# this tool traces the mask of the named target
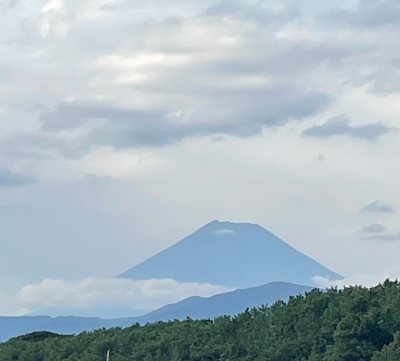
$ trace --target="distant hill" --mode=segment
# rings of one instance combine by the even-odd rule
[[[181,282],[207,283],[238,288],[244,288],[253,287],[276,281],[313,286],[312,277],[317,276],[337,280],[343,278],[292,247],[276,236],[257,224],[236,223],[213,221],[177,243],[125,272],[117,277],[131,279],[155,279],[171,278]]]
[[[46,331],[61,334],[77,334],[83,331],[90,331],[94,329],[116,327],[128,327],[135,323],[145,324],[149,322],[161,321],[177,319],[185,319],[186,317],[197,318],[213,318],[220,315],[234,315],[248,308],[265,304],[272,304],[280,299],[284,301],[288,300],[291,295],[295,295],[309,291],[311,287],[302,286],[286,283],[277,282],[258,287],[234,291],[213,296],[209,298],[197,297],[191,297],[175,304],[168,305],[157,310],[153,311],[142,317],[136,317],[113,319],[109,320],[105,319],[84,317],[59,317],[53,318],[45,316],[0,317],[0,341],[5,341],[13,337],[37,331]]]
[[[224,315],[235,315],[243,311],[247,308],[258,307],[266,304],[270,305],[274,303],[278,300],[287,301],[290,296],[295,296],[299,294],[304,294],[314,288],[310,287],[280,282],[274,282],[262,286],[245,289],[241,289],[230,292],[219,294],[208,298],[200,297],[191,297],[177,303],[165,306],[144,316],[142,322],[166,321],[176,319],[183,320],[189,317],[193,319],[212,318]]]
[[[114,327],[129,323],[129,319],[106,320],[97,318],[64,317],[52,318],[48,316],[21,316],[19,317],[0,317],[0,341],[3,342],[10,338],[36,331],[45,331],[63,334],[77,334],[83,331],[88,331],[105,327],[107,328]]]
[[[57,317],[61,316],[66,317],[72,316],[77,317],[92,318],[113,319],[126,318],[139,317],[149,313],[152,309],[146,310],[129,309],[117,308],[55,308],[47,308],[32,312],[25,316],[44,316]]]

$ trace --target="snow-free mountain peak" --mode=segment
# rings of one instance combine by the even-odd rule
[[[342,277],[326,268],[309,257],[298,251],[273,234],[257,224],[212,221],[190,235],[173,245],[123,273],[118,277],[138,280],[171,278],[180,282],[203,283],[239,288],[252,287],[279,281],[313,286],[312,277],[318,276],[336,280]]]

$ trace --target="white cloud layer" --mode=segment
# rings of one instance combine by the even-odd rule
[[[87,279],[67,281],[59,279],[45,279],[41,283],[25,285],[14,294],[2,287],[0,302],[0,313],[4,315],[20,315],[44,309],[51,310],[52,314],[57,314],[57,308],[64,314],[66,309],[70,314],[79,313],[84,315],[92,310],[115,310],[122,309],[129,314],[130,309],[133,313],[145,310],[150,311],[171,303],[175,303],[192,296],[199,296],[208,297],[217,294],[234,290],[223,286],[207,284],[187,283],[180,283],[172,279],[133,280],[110,278],[85,278]],[[358,274],[347,277],[342,280],[334,281],[320,277],[314,277],[313,280],[316,286],[322,288],[354,286],[359,285],[367,287],[372,287],[389,279],[393,280],[400,279],[400,266],[378,274]]]
[[[400,266],[394,267],[386,271],[382,272],[378,274],[356,274],[337,281],[333,281],[320,277],[314,277],[313,280],[315,284],[319,287],[324,288],[336,287],[342,288],[348,286],[353,286],[360,285],[366,287],[372,287],[384,282],[387,279],[393,280],[400,279]]]
[[[172,279],[132,280],[109,278],[87,278],[80,280],[67,281],[59,279],[45,279],[41,283],[26,285],[19,290],[17,296],[18,307],[22,310],[34,311],[49,308],[89,309],[93,308],[102,309],[112,309],[153,310],[168,304],[177,302],[191,296],[200,296],[207,297],[232,290],[222,286],[206,284],[186,283],[180,283]]]

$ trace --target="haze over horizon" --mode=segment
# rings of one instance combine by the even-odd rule
[[[139,283],[113,278],[184,238],[212,220],[259,224],[299,251],[346,278],[341,283],[371,285],[387,278],[400,276],[399,168],[400,136],[400,51],[397,45],[400,28],[400,3],[395,0],[341,0],[333,3],[310,0],[207,0],[203,1],[73,0],[0,0],[0,226],[0,315],[19,315],[49,307],[124,307],[134,299],[136,309],[161,306],[159,292],[165,291],[171,302],[193,295],[211,295],[226,290],[223,285],[182,283],[171,279]],[[321,277],[319,284],[329,286],[330,282]]]

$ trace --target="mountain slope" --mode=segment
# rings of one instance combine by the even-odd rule
[[[307,285],[314,285],[311,279],[315,275],[335,280],[343,277],[329,270],[312,259],[298,251],[259,225],[254,224],[222,222],[213,221],[177,243],[118,276],[122,278],[135,279],[155,279],[171,278],[181,282],[207,283],[239,288],[253,287],[276,281]]]
[[[177,319],[182,320],[188,317],[193,319],[208,318],[213,318],[224,315],[235,315],[243,311],[247,308],[258,307],[266,304],[270,305],[274,303],[278,300],[287,301],[290,296],[295,296],[299,294],[303,294],[312,290],[312,287],[302,286],[288,283],[278,282],[274,282],[262,286],[245,289],[241,289],[230,292],[219,294],[208,298],[198,297],[191,297],[175,304],[165,306],[144,316],[143,321],[149,322],[160,321],[165,321]]]

